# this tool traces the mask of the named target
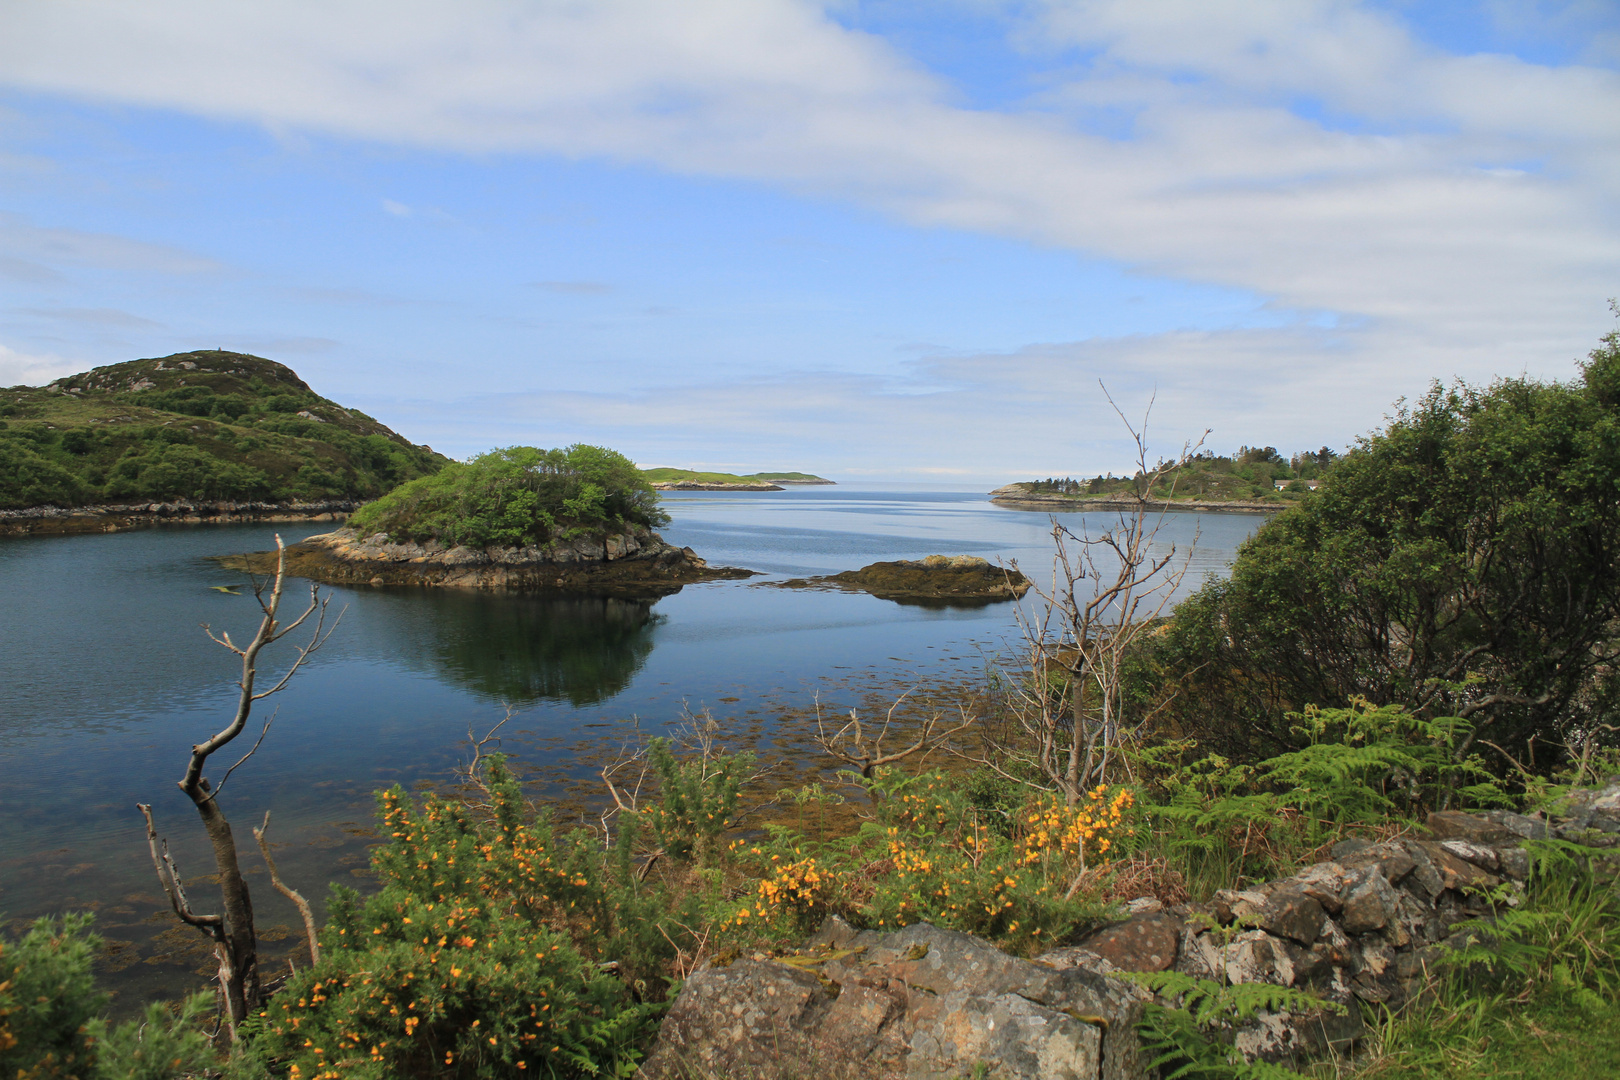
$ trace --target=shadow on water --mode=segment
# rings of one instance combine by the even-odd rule
[[[666,620],[652,610],[654,601],[571,595],[520,595],[391,589],[390,624],[416,622],[421,632],[408,635],[418,646],[405,652],[410,663],[428,662],[434,674],[449,678],[471,692],[501,702],[521,705],[549,699],[582,707],[607,700],[625,690],[653,649],[653,630]]]

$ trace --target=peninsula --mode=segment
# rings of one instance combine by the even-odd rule
[[[210,349],[99,367],[40,387],[18,386],[0,390],[0,535],[105,531],[173,521],[333,520],[406,481],[434,473],[449,460],[428,447],[415,445],[369,416],[318,395],[287,366],[257,356]]]
[[[1174,466],[1163,462],[1147,473],[1130,476],[1098,475],[1089,479],[1067,477],[1015,482],[990,491],[991,502],[1010,508],[1046,511],[1134,511],[1144,500],[1154,509],[1209,510],[1261,513],[1277,512],[1308,496],[1338,461],[1338,455],[1327,447],[1283,458],[1274,447],[1243,447],[1229,456],[1203,451]],[[1150,490],[1143,489],[1156,476]]]
[[[655,490],[708,491],[742,490],[747,491],[768,491],[783,490],[785,485],[834,485],[834,481],[801,472],[763,472],[745,475],[661,467],[641,471]]]

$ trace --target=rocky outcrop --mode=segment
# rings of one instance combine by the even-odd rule
[[[1129,1080],[1146,1072],[1132,1029],[1150,995],[1134,985],[1079,967],[1058,967],[1015,958],[971,936],[920,923],[894,932],[856,931],[835,917],[797,955],[770,957],[760,954],[712,964],[691,974],[664,1022],[656,1047],[640,1073],[647,1080],[732,1077],[771,1080],[814,1075],[831,1080],[937,1080],[973,1075],[982,1067],[1007,1080]]]
[[[61,535],[108,532],[170,524],[302,521],[342,521],[360,504],[346,499],[308,502],[184,501],[80,506],[65,508],[46,506],[0,511],[0,536]]]
[[[446,587],[510,589],[548,589],[642,596],[664,595],[694,582],[751,577],[752,571],[729,567],[711,567],[691,549],[675,547],[642,525],[617,533],[590,532],[536,546],[474,548],[436,543],[397,542],[382,533],[362,537],[349,527],[313,537],[287,548],[287,568],[294,575],[334,584],[415,585]],[[264,574],[274,570],[275,552],[263,552],[220,560],[229,568]]]
[[[974,937],[921,924],[890,932],[856,931],[835,917],[797,954],[723,957],[689,976],[641,1073],[645,1080],[705,1080],[712,1077],[919,1080],[985,1074],[1010,1079],[1138,1080],[1150,1074],[1134,1029],[1151,995],[1116,973],[1174,971],[1223,983],[1267,983],[1301,989],[1338,1008],[1261,1015],[1229,1036],[1249,1058],[1291,1063],[1350,1046],[1363,1035],[1360,1002],[1397,1008],[1425,992],[1435,962],[1446,947],[1463,944],[1460,921],[1492,916],[1494,901],[1513,903],[1530,869],[1523,841],[1558,837],[1620,852],[1620,776],[1601,788],[1574,792],[1565,815],[1552,820],[1504,812],[1431,814],[1428,838],[1342,841],[1327,859],[1282,879],[1167,909],[1147,898],[1129,903],[1134,916],[1028,962]]]
[[[932,555],[923,559],[873,563],[861,569],[828,576],[768,583],[781,588],[831,589],[866,592],[874,596],[903,603],[938,604],[983,604],[1020,598],[1031,586],[1018,570],[996,566],[979,557]]]

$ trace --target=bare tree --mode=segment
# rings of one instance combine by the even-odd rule
[[[1123,742],[1152,717],[1124,715],[1124,661],[1153,623],[1167,609],[1189,566],[1173,544],[1165,549],[1157,543],[1167,508],[1184,470],[1210,433],[1184,445],[1178,457],[1150,465],[1146,436],[1152,401],[1139,429],[1130,423],[1104,387],[1103,392],[1134,440],[1138,467],[1130,493],[1131,508],[1120,513],[1114,526],[1096,535],[1084,528],[1078,532],[1052,518],[1053,570],[1049,588],[1033,584],[1040,601],[1037,612],[1017,612],[1025,653],[1022,679],[1012,681],[1015,746],[1002,745],[976,759],[1012,778],[1027,779],[1028,773],[1006,768],[1010,757],[1034,766],[1039,785],[1060,791],[1070,806],[1109,774]]]
[[[238,1026],[261,1001],[253,908],[230,825],[218,805],[218,797],[229,777],[259,749],[275,717],[272,713],[252,747],[226,771],[216,786],[202,774],[210,758],[242,735],[256,703],[283,690],[307,659],[327,641],[337,624],[325,627],[329,598],[321,598],[317,586],[311,586],[309,603],[299,616],[286,624],[278,619],[285,580],[285,548],[280,535],[276,535],[277,567],[272,582],[255,582],[253,592],[262,614],[258,630],[245,646],[234,643],[227,631],[216,635],[206,623],[203,630],[213,640],[241,658],[238,704],[232,722],[211,738],[192,747],[189,762],[179,787],[195,805],[210,842],[221,889],[221,913],[200,915],[192,911],[180,873],[164,839],[160,841],[149,804],[137,804],[146,821],[149,849],[160,881],[178,917],[212,939],[219,965],[218,976],[231,1038],[235,1042]],[[306,645],[296,646],[297,658],[269,689],[257,690],[258,663],[262,650],[303,627],[312,616],[316,619]],[[301,905],[308,926],[307,905]],[[272,881],[278,878],[271,863]]]
[[[885,751],[883,744],[893,725],[895,712],[910,693],[909,689],[890,706],[881,725],[871,732],[864,726],[856,710],[850,709],[848,720],[836,730],[829,733],[818,698],[816,702],[817,734],[813,739],[825,753],[857,770],[863,778],[870,779],[878,767],[892,765],[919,753],[923,760],[935,750],[947,744],[950,738],[972,726],[976,719],[963,708],[959,707],[960,721],[943,727],[944,715],[935,710],[925,719],[914,740],[902,746]]]

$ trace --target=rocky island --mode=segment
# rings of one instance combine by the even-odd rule
[[[710,566],[691,549],[666,544],[653,528],[668,522],[651,487],[626,457],[603,447],[576,445],[560,450],[512,447],[491,451],[407,484],[356,511],[348,527],[310,538],[287,549],[287,569],[296,575],[329,583],[513,589],[552,589],[641,596],[665,595],[693,582],[751,576],[751,570]],[[222,561],[227,567],[258,573],[273,570],[274,552],[230,557]]]
[[[1030,587],[1028,580],[1017,570],[997,566],[980,557],[932,555],[923,559],[876,562],[858,570],[805,579],[794,579],[772,584],[784,588],[823,589],[865,592],[881,599],[933,606],[983,605],[1022,597]]]
[[[752,571],[729,567],[711,567],[690,548],[673,547],[645,525],[632,525],[619,532],[589,532],[540,544],[474,547],[394,539],[382,531],[364,537],[351,527],[315,536],[286,548],[287,570],[294,575],[333,584],[409,585],[494,589],[543,589],[648,597],[675,592],[687,583],[751,577]],[[274,572],[275,552],[264,552],[221,559],[226,567],[261,574]]]

